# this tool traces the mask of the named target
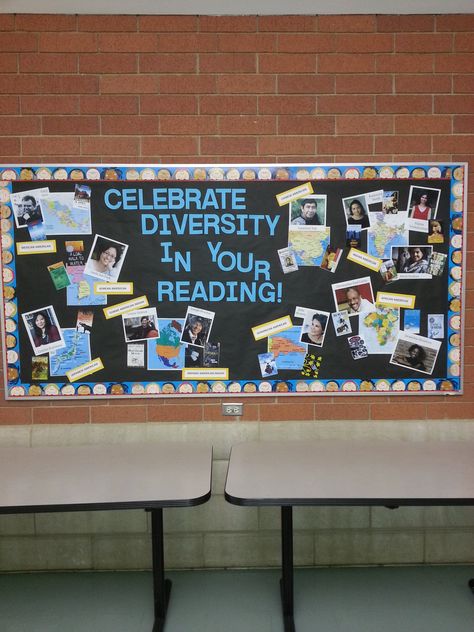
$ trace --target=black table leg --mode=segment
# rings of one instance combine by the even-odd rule
[[[166,615],[171,589],[171,581],[165,579],[164,572],[164,557],[163,534],[163,510],[161,508],[151,510],[152,528],[152,548],[153,570],[154,611],[154,619],[153,632],[162,632],[165,624]]]
[[[468,583],[469,587],[473,593],[474,595],[474,578],[473,578],[471,579],[470,579]]]
[[[293,535],[292,512],[292,506],[282,506],[281,511],[281,529],[282,551],[282,576],[280,582],[280,588],[285,632],[295,632],[294,616],[293,581]]]

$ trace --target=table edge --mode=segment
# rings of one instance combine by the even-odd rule
[[[89,503],[69,504],[65,503],[54,505],[34,505],[12,506],[4,506],[0,507],[0,514],[42,513],[53,513],[83,511],[118,510],[122,510],[139,509],[150,510],[162,508],[183,507],[191,507],[203,504],[209,500],[211,496],[211,489],[203,495],[196,497],[184,499],[178,499],[156,500],[105,502],[97,503]]]
[[[397,508],[401,506],[469,506],[474,505],[474,498],[428,498],[424,497],[418,498],[345,498],[260,498],[239,497],[232,494],[225,490],[224,493],[225,500],[231,504],[242,506],[379,506],[389,508]]]

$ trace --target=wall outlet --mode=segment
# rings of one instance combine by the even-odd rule
[[[243,413],[243,403],[222,403],[222,414],[225,416],[241,416]]]

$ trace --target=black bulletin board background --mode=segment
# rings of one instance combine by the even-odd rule
[[[61,327],[75,327],[78,307],[66,305],[66,291],[56,291],[46,266],[66,260],[64,241],[77,239],[84,241],[86,256],[90,251],[95,234],[100,234],[130,245],[118,281],[134,281],[134,297],[147,295],[150,307],[157,307],[158,317],[184,318],[189,302],[157,302],[156,280],[217,281],[253,281],[253,274],[220,271],[212,261],[205,241],[222,241],[222,250],[250,253],[271,263],[271,283],[282,283],[282,303],[193,302],[192,306],[216,312],[209,340],[221,343],[220,367],[229,367],[229,380],[262,380],[257,354],[267,352],[267,339],[255,341],[251,330],[254,326],[288,315],[296,325],[302,322],[293,318],[296,305],[331,312],[335,310],[331,284],[370,275],[375,298],[378,290],[416,295],[416,308],[422,311],[420,335],[426,336],[426,313],[448,313],[447,265],[442,276],[425,279],[398,280],[393,284],[385,285],[380,275],[346,259],[346,224],[341,199],[381,189],[399,190],[399,210],[406,210],[411,186],[441,189],[437,219],[444,220],[447,233],[450,221],[450,179],[391,179],[357,180],[322,180],[312,181],[314,193],[327,195],[326,224],[331,227],[331,244],[345,249],[335,274],[316,267],[302,267],[296,272],[284,275],[281,270],[277,250],[288,246],[288,205],[279,207],[274,196],[302,183],[283,181],[221,182],[211,181],[125,182],[91,181],[92,235],[56,235],[57,253],[16,256],[16,292],[19,314],[53,304]],[[241,212],[282,215],[274,237],[268,237],[268,230],[259,236],[214,235],[178,236],[143,235],[141,231],[141,211],[108,210],[103,203],[104,192],[110,188],[142,188],[147,196],[153,188],[190,187],[203,190],[221,186],[247,189],[247,210]],[[101,306],[93,306],[94,322],[91,334],[91,358],[101,357],[105,369],[86,378],[88,382],[181,381],[181,371],[160,372],[128,367],[121,317],[106,320]],[[346,337],[336,337],[333,326],[329,321],[323,348],[319,352],[323,359],[318,379],[425,378],[429,376],[390,364],[388,355],[373,355],[358,361],[352,360]],[[175,273],[170,265],[160,262],[162,241],[171,241],[179,251],[191,250],[192,271]],[[24,325],[20,322],[19,335],[21,381],[30,383],[32,350]],[[75,181],[25,182],[12,182],[13,193],[47,185],[51,191],[74,191]],[[447,346],[444,338],[431,378],[446,377]],[[410,231],[410,244],[426,244],[426,234]],[[296,371],[279,371],[278,380],[293,380],[302,378]],[[109,296],[108,306],[128,300],[132,296]],[[448,253],[449,238],[446,234],[445,243],[434,246],[435,251]],[[15,241],[28,240],[25,229],[15,229]],[[353,334],[357,333],[357,318],[351,318]],[[365,250],[367,237],[364,230],[360,250]],[[67,382],[67,378],[50,378],[51,382]]]

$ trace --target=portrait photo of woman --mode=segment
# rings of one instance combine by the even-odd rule
[[[311,319],[306,318],[302,328],[302,332],[300,340],[301,342],[313,345],[321,346],[323,345],[328,319],[328,314],[324,313],[314,312],[310,318]]]
[[[423,187],[411,186],[408,205],[409,215],[410,219],[427,221],[435,218],[440,194],[440,189],[421,188]]]
[[[409,347],[407,355],[405,359],[406,364],[412,368],[422,371],[426,371],[426,367],[424,363],[426,353],[420,345],[416,344],[413,344]]]
[[[346,217],[347,225],[360,225],[362,229],[368,228],[370,225],[369,217],[364,205],[360,199],[356,198],[351,200],[345,200],[346,210]]]
[[[32,346],[36,355],[49,352],[54,349],[60,348],[65,346],[61,330],[53,306],[51,305],[21,315],[22,317]]]
[[[40,311],[35,316],[33,323],[33,327],[34,333],[33,338],[35,346],[37,347],[49,344],[60,340],[60,336],[58,328],[52,324],[49,316],[47,312]]]
[[[441,344],[441,342],[412,333],[404,332],[400,332],[395,349],[390,360],[391,363],[425,373],[432,373],[434,368]]]
[[[399,273],[418,274],[427,274],[428,272],[429,259],[432,249],[432,247],[414,246],[404,248],[400,248],[398,253],[397,262],[397,270]]]
[[[420,196],[417,204],[413,205],[411,209],[410,217],[414,219],[429,220],[431,217],[431,207],[429,204],[429,197],[427,193],[423,192]]]
[[[122,243],[99,235],[96,235],[84,272],[89,275],[105,281],[117,281],[119,276],[128,245]]]

